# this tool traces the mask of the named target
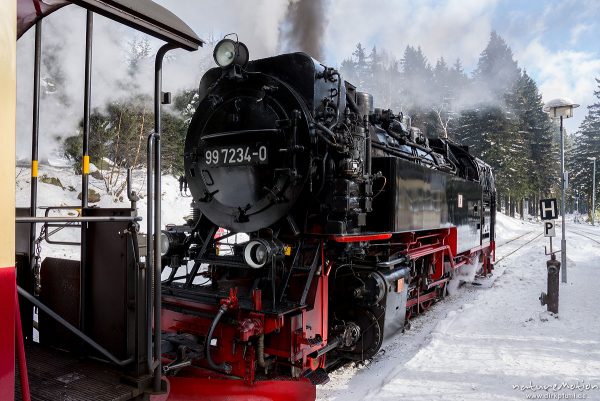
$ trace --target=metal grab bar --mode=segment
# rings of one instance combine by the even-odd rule
[[[153,132],[148,135],[147,146],[147,207],[146,250],[146,257],[145,261],[146,267],[146,285],[147,337],[147,364],[148,372],[152,374],[154,369],[153,347],[152,338],[153,333],[152,330],[153,308],[154,303],[153,296],[153,259],[154,255],[153,250],[153,204],[154,191],[153,168],[154,144],[155,134]]]
[[[147,254],[154,252],[153,269],[154,313],[154,366],[155,364],[153,386],[155,392],[161,392],[161,380],[162,373],[161,358],[161,257],[162,259],[160,242],[161,224],[161,198],[162,194],[161,187],[161,105],[163,103],[162,90],[162,65],[165,54],[169,51],[178,47],[171,43],[167,43],[158,50],[155,60],[154,110],[155,127],[153,139],[154,143],[154,161],[153,171],[154,185],[153,189],[154,193],[154,220],[147,220],[148,227],[154,223],[154,228],[153,233],[156,238],[153,244],[153,249],[148,247]],[[151,204],[152,198],[148,197],[147,203]],[[148,182],[152,178],[149,173]]]
[[[120,360],[99,344],[78,329],[44,304],[19,286],[17,286],[18,293],[30,302],[80,338],[99,352],[111,361],[119,366],[125,366],[134,361],[134,356],[130,357],[124,360]]]
[[[45,230],[44,231],[44,238],[46,243],[54,245],[80,246],[82,242],[64,241],[54,241],[50,239],[50,237],[65,228],[77,228],[81,229],[81,224],[73,223],[70,222],[66,223],[59,224],[53,223],[44,223]],[[76,217],[80,217],[80,212],[81,206],[50,206],[46,207],[39,207],[39,209],[45,210],[44,217],[50,217],[49,212],[56,210],[77,210],[78,212]],[[49,232],[48,228],[56,228],[51,232]],[[53,216],[56,217],[63,217],[61,216]]]
[[[16,217],[16,223],[58,223],[81,222],[111,222],[134,221],[138,221],[142,220],[142,217],[136,216],[85,216],[83,217]]]

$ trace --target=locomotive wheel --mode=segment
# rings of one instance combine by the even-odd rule
[[[348,316],[348,320],[352,321],[360,327],[361,331],[361,335],[357,342],[353,346],[341,350],[343,355],[349,359],[356,361],[366,360],[373,357],[380,350],[383,340],[383,332],[378,320],[373,311],[366,309],[360,309],[353,311],[349,311]]]
[[[431,306],[433,302],[433,300],[430,300],[426,301],[421,304],[421,308],[422,312],[424,312],[428,310]]]

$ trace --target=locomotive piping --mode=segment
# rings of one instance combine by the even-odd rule
[[[318,136],[324,140],[328,145],[335,148],[339,150],[343,150],[343,146],[333,142],[322,133],[317,130],[316,132]],[[322,131],[325,132],[332,137],[335,137],[335,135],[330,129],[326,127],[322,124],[317,122],[314,122],[315,126]]]
[[[263,369],[266,365],[264,355],[264,333],[258,337],[257,356],[257,360],[258,366],[262,367]]]
[[[357,104],[356,103],[351,97],[349,93],[346,93],[346,100],[350,107],[355,113],[360,114],[360,111]]]
[[[325,180],[326,168],[326,164],[328,156],[328,153],[327,150],[323,156],[321,172],[321,184],[318,191],[317,190],[317,195],[321,193],[324,187],[326,179]]]
[[[210,367],[215,370],[224,372],[228,374],[231,373],[232,367],[227,363],[223,363],[218,365],[214,363],[211,356],[210,349],[210,345],[212,338],[213,333],[217,325],[221,318],[228,308],[226,305],[221,305],[217,314],[214,318],[209,329],[206,339],[205,344],[205,351],[206,359]],[[263,361],[264,364],[264,358]]]
[[[330,129],[331,129],[336,126],[339,122],[340,109],[341,97],[341,85],[342,81],[340,75],[338,71],[334,70],[332,74],[331,73],[331,77],[337,76],[338,85],[337,92],[336,113],[336,119],[334,123],[333,122],[329,128]]]

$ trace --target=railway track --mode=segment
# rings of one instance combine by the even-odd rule
[[[534,241],[543,235],[543,233],[537,233],[537,235],[535,231],[530,231],[503,243],[503,244],[497,246],[496,249],[502,248],[512,242],[520,239],[530,234],[536,234],[527,240],[522,244],[521,244],[516,248],[505,254],[500,258],[495,261],[496,264],[517,252],[527,245]]]
[[[572,233],[586,238],[598,244],[600,244],[600,236],[596,233],[592,233],[588,231],[579,229],[575,230],[573,228],[569,227],[569,233]],[[592,234],[595,238],[591,237]],[[587,233],[585,234],[581,233],[583,232]],[[585,235],[588,234],[590,234],[589,235]]]
[[[568,224],[567,227],[568,233],[575,234],[586,238],[600,245],[600,231],[591,229],[589,230],[585,229],[588,227],[584,226],[576,225],[572,224]],[[560,223],[556,225],[557,231],[560,226]]]
[[[533,231],[528,231],[516,237],[497,245],[496,248],[497,249],[502,247],[527,235],[535,232]]]

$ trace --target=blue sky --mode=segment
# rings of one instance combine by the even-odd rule
[[[323,41],[325,48],[325,63],[339,65],[342,59],[350,54],[358,41],[368,48],[375,46],[386,49],[392,55],[400,58],[406,45],[420,46],[432,64],[441,56],[450,60],[460,57],[467,72],[474,70],[479,55],[486,45],[491,30],[495,30],[507,41],[519,63],[537,81],[545,101],[558,97],[569,97],[582,105],[572,120],[565,123],[568,130],[575,131],[586,113],[585,106],[594,100],[593,93],[596,86],[594,78],[600,76],[600,0],[450,0],[446,1],[430,0],[325,0],[327,4],[327,26]],[[251,56],[262,57],[274,54],[281,50],[278,46],[278,29],[284,17],[287,2],[282,0],[157,0],[180,16],[201,36],[218,35],[235,31],[249,45]]]

